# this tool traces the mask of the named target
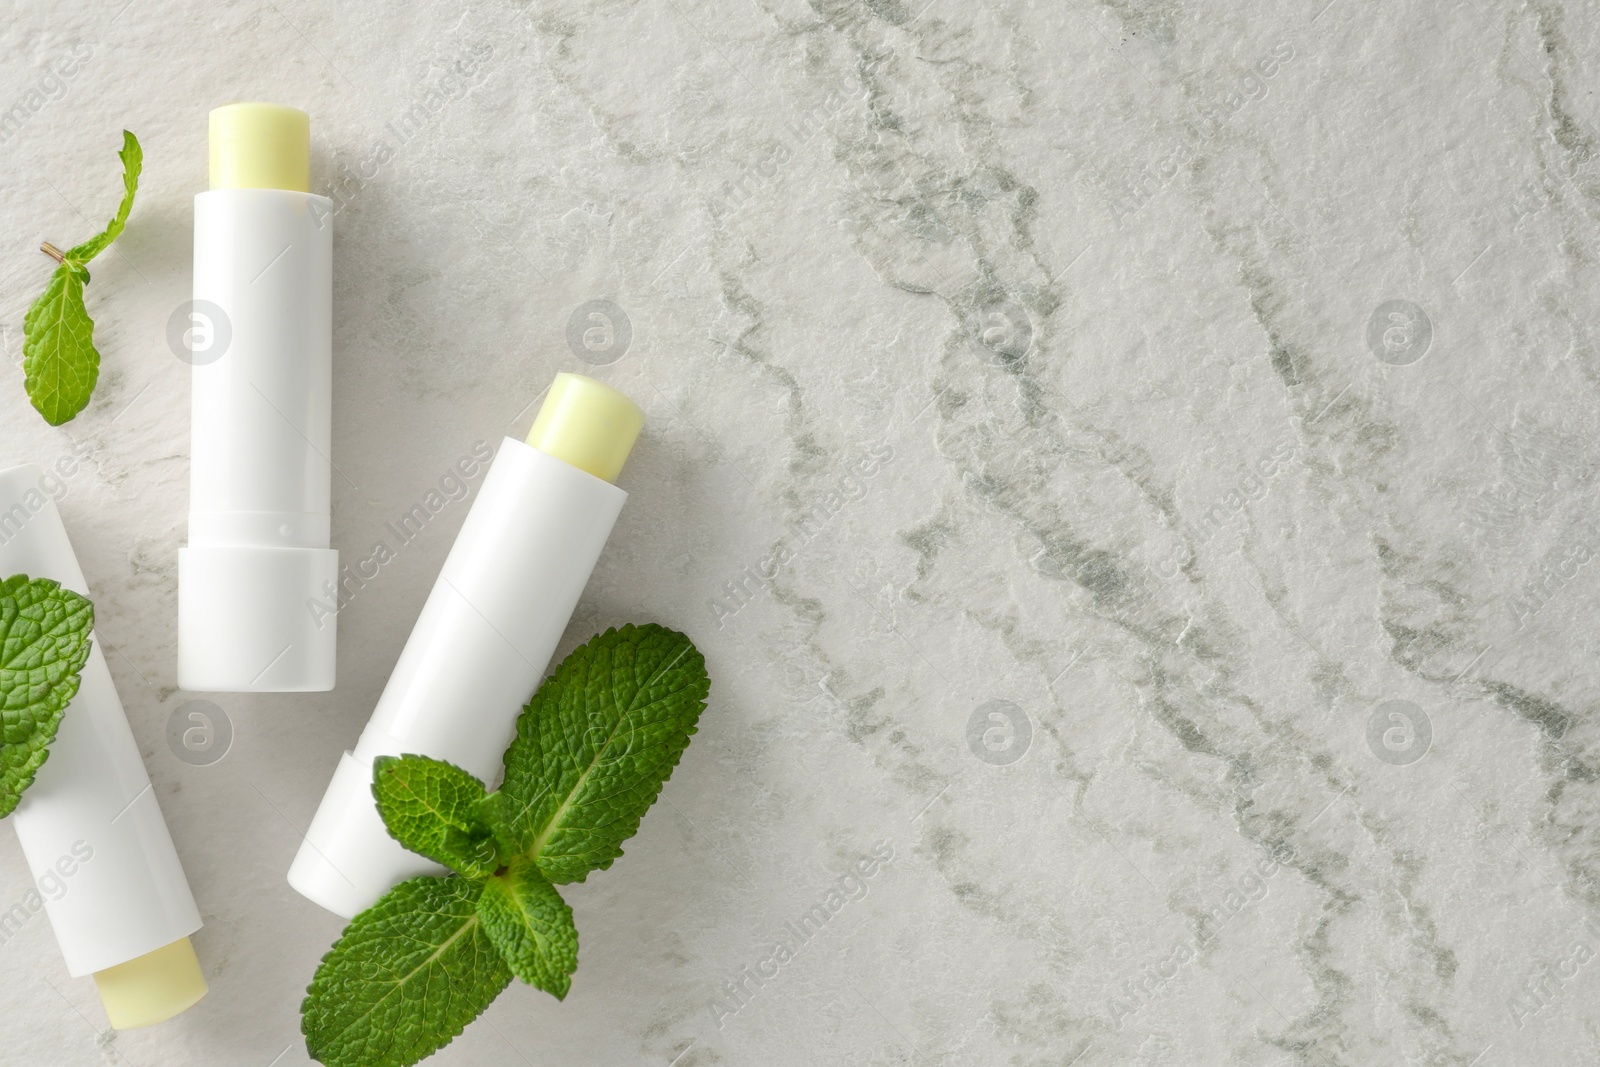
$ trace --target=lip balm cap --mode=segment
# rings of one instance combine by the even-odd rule
[[[123,963],[94,973],[93,977],[112,1027],[119,1030],[132,1029],[162,1022],[192,1007],[208,990],[190,939],[186,936],[163,947]]]
[[[211,189],[267,188],[304,192],[309,191],[309,162],[310,146],[309,117],[306,112],[290,107],[264,103],[235,103],[211,110],[209,118],[209,179]]]
[[[625,395],[598,381],[578,374],[561,373],[556,376],[526,439],[527,444],[608,482],[615,482],[643,426],[644,413]]]

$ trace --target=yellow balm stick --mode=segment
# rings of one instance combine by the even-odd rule
[[[561,373],[556,376],[526,439],[526,444],[608,482],[615,482],[643,426],[644,414],[629,398],[608,386],[588,377],[570,373]]]
[[[208,990],[189,937],[184,937],[161,948],[118,965],[94,973],[93,977],[113,1028],[120,1030],[153,1025],[181,1013],[199,1001]]]
[[[236,103],[211,110],[209,121],[209,169],[211,189],[240,189],[261,188],[309,192],[309,116],[304,111],[280,105],[261,103]]]

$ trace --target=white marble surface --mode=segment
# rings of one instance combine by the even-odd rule
[[[640,399],[650,424],[622,482],[633,495],[562,649],[615,622],[652,619],[688,631],[707,654],[715,687],[700,734],[622,861],[569,893],[582,935],[581,965],[567,1003],[516,986],[434,1063],[629,1065],[1594,1064],[1600,1047],[1600,688],[1596,684],[1597,305],[1600,20],[1592,3],[1259,3],[658,0],[396,7],[283,0],[180,6],[12,3],[0,23],[0,104],[39,102],[2,147],[0,321],[16,362],[24,310],[50,271],[37,242],[81,240],[115,201],[118,130],[142,137],[146,174],[128,232],[95,266],[90,298],[106,366],[93,407],[60,431],[34,416],[15,370],[0,391],[0,464],[92,451],[61,505],[99,599],[100,632],[207,924],[196,939],[212,992],[193,1012],[151,1030],[110,1034],[90,982],[67,978],[42,917],[0,947],[0,1063],[282,1065],[305,1062],[297,1005],[341,922],[292,893],[283,875],[339,755],[362,727],[467,507],[453,502],[343,610],[338,690],[314,697],[213,696],[235,733],[220,763],[189,766],[167,746],[166,722],[190,698],[174,688],[175,566],[188,496],[188,374],[163,337],[189,286],[192,194],[204,186],[207,109],[241,97],[292,103],[313,113],[317,184],[345,183],[336,244],[335,546],[358,559],[476,443],[522,431],[553,372],[590,369]],[[715,1007],[860,856],[882,843],[893,855],[776,976]],[[599,298],[623,309],[633,337],[619,360],[593,368],[566,343],[573,311]],[[20,850],[0,833],[0,903],[27,890]],[[51,81],[49,64],[88,51],[68,80]]]

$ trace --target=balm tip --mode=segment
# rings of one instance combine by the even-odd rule
[[[615,482],[643,426],[644,416],[636,404],[620,392],[596,380],[574,373],[559,373],[554,380],[526,440],[527,444],[608,482]]]
[[[161,948],[92,974],[112,1027],[119,1030],[138,1028],[165,1021],[190,1008],[202,998],[208,990],[190,939],[186,936]]]
[[[209,118],[209,168],[211,189],[237,189],[264,188],[309,192],[309,162],[310,146],[309,115],[300,109],[274,104],[246,102],[227,105],[211,110]]]

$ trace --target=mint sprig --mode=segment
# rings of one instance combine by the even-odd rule
[[[93,610],[89,600],[53,581],[17,575],[0,582],[0,818],[11,813],[45,761],[67,706],[78,692],[81,673],[90,653]]]
[[[703,657],[685,635],[653,624],[608,630],[575,650],[546,680],[519,715],[516,737],[504,756],[504,781],[494,793],[460,767],[418,755],[377,760],[373,788],[379,811],[395,840],[457,873],[402,882],[352,921],[319,966],[302,1006],[302,1028],[310,1055],[328,1067],[408,1067],[452,1041],[514,976],[563,1000],[577,966],[578,936],[570,908],[556,887],[610,867],[651,807],[694,734],[710,688]]]
[[[124,193],[115,215],[102,232],[63,253],[49,243],[42,249],[59,263],[45,290],[26,313],[24,321],[24,357],[25,387],[32,403],[50,425],[59,426],[75,418],[88,404],[98,380],[100,356],[93,343],[93,321],[86,308],[84,290],[91,278],[86,266],[122,233],[131,210],[142,166],[142,149],[133,133],[123,130],[124,143],[119,155],[124,167]]]

